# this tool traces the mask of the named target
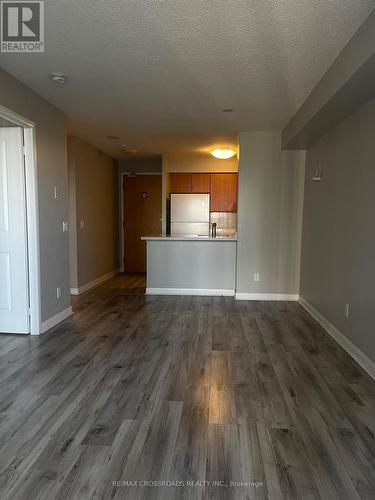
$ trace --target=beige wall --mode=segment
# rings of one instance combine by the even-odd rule
[[[238,161],[236,156],[226,160],[220,160],[207,153],[208,154],[171,154],[165,155],[167,159],[168,169],[169,172],[238,172]]]
[[[70,272],[71,288],[79,288],[102,276],[119,268],[118,247],[118,166],[116,161],[75,137],[68,137],[68,156],[71,236],[70,243]],[[84,220],[84,228],[79,224]]]
[[[45,321],[68,308],[70,304],[69,269],[69,253],[68,232],[62,232],[62,222],[68,220],[68,199],[66,131],[66,119],[64,114],[37,94],[0,68],[0,96],[2,105],[35,123],[38,194],[41,287],[41,309],[42,321]],[[56,291],[57,287],[61,287],[62,294],[61,298],[57,300]],[[54,199],[54,187],[59,189],[59,199]]]
[[[118,161],[119,169],[120,173],[160,173],[162,170],[162,158],[135,158],[137,157]]]
[[[208,153],[204,154],[169,154],[163,155],[162,162],[162,230],[164,234],[166,230],[167,198],[169,194],[169,173],[188,172],[197,172],[201,173],[208,172],[238,172],[238,160],[236,156],[226,160],[221,160],[217,159]]]
[[[242,293],[269,294],[299,294],[299,281],[304,172],[305,162],[305,151],[281,151],[281,132],[245,132],[240,134],[239,198],[238,203],[238,245],[237,268],[237,292]],[[260,282],[254,282],[254,273],[260,273]]]

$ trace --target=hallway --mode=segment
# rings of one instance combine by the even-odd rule
[[[369,499],[375,497],[375,384],[296,302],[237,302],[231,297],[144,296],[144,275],[120,275],[87,293],[73,299],[75,315],[41,337],[0,336],[1,405],[0,410],[0,498],[19,499],[145,498],[176,499],[273,498]],[[167,485],[140,485],[135,481],[172,481]],[[244,482],[232,486],[231,481]]]

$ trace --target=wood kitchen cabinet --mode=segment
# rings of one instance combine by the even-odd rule
[[[237,188],[238,178],[237,174],[231,173],[219,174],[211,174],[211,202],[210,212],[237,212]]]
[[[210,193],[211,174],[203,174],[198,173],[198,174],[193,173],[192,175],[191,173],[191,193]]]
[[[191,174],[185,173],[171,173],[169,178],[170,182],[170,192],[173,193],[190,193],[191,191]]]
[[[170,193],[210,193],[210,212],[237,212],[237,173],[170,173]]]
[[[199,173],[195,174],[195,173],[190,174],[186,173],[170,173],[170,193],[210,193],[210,174]]]

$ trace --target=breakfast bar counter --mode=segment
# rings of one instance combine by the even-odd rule
[[[180,236],[155,235],[142,237],[147,243],[147,285],[146,294],[161,295],[220,295],[233,296],[235,289],[237,243],[236,237],[219,236],[215,238],[207,236]]]

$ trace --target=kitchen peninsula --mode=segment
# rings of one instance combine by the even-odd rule
[[[207,236],[146,236],[141,238],[147,242],[147,285],[146,294],[163,295],[184,295],[233,296],[235,291],[237,241],[235,237],[220,236],[215,238]]]

